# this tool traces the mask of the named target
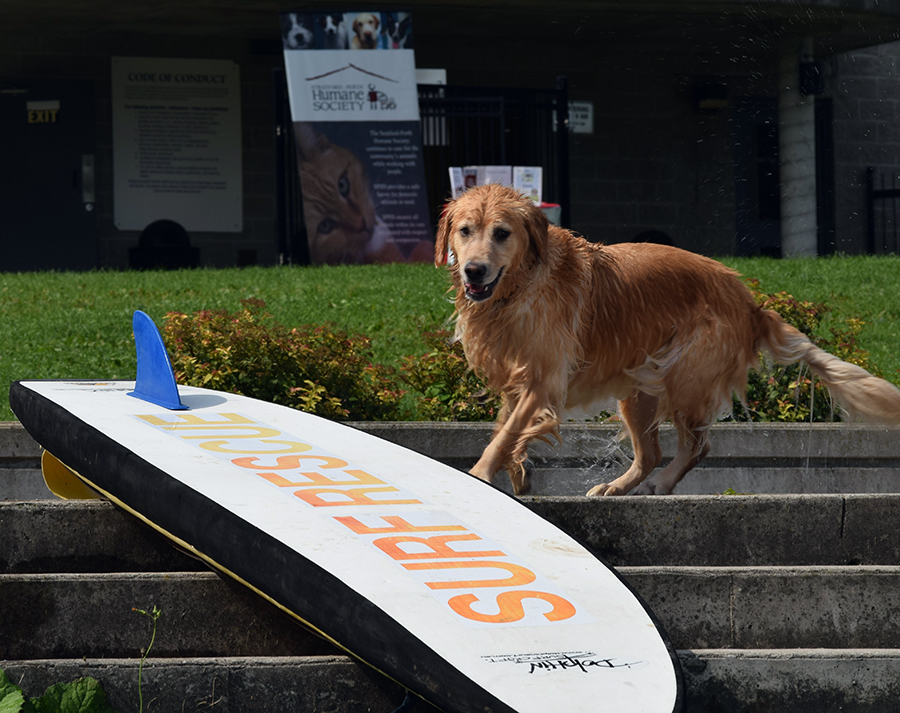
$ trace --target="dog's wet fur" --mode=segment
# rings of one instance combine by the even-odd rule
[[[731,411],[733,393],[743,397],[749,368],[756,366],[761,350],[782,365],[804,360],[849,414],[884,423],[900,423],[900,389],[815,347],[808,338],[773,312],[759,307],[736,273],[716,261],[674,247],[649,243],[595,244],[550,223],[532,200],[510,188],[492,184],[472,188],[447,205],[438,227],[434,262],[449,265],[455,291],[456,329],[470,364],[503,399],[491,442],[470,472],[488,482],[505,467],[518,494],[528,491],[525,463],[529,441],[559,436],[558,425],[567,414],[589,415],[615,403],[633,444],[634,462],[621,477],[592,487],[587,495],[670,494],[686,473],[707,455],[709,426],[722,414]],[[658,426],[670,419],[679,435],[677,453],[665,468],[649,477],[661,460]]]

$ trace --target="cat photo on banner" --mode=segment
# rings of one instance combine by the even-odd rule
[[[311,260],[314,264],[365,263],[397,262],[406,260],[396,245],[385,223],[377,216],[366,169],[355,153],[347,148],[333,143],[311,123],[296,122],[295,129],[298,164],[303,196],[304,217]]]
[[[330,13],[281,13],[282,36],[304,219],[311,263],[316,264],[412,262],[433,260],[433,237],[424,173],[410,13],[395,12],[338,12]]]

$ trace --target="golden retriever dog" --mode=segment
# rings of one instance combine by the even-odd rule
[[[377,14],[367,12],[358,14],[352,24],[353,34],[351,38],[351,49],[376,49],[378,45],[380,20]]]
[[[448,204],[438,226],[434,263],[449,265],[455,291],[456,333],[471,365],[503,399],[492,439],[470,473],[489,482],[502,467],[507,470],[517,495],[529,489],[524,465],[530,440],[552,436],[559,440],[558,424],[567,414],[593,414],[614,400],[633,444],[634,461],[625,473],[611,482],[595,485],[587,495],[670,494],[687,472],[703,459],[709,449],[708,430],[718,416],[731,410],[733,392],[743,396],[748,372],[763,351],[781,365],[804,360],[850,414],[886,423],[900,423],[900,389],[821,350],[772,311],[761,309],[735,272],[713,260],[669,246],[653,244],[593,244],[567,230],[549,224],[541,210],[526,197],[512,189],[494,184],[472,188]],[[658,426],[671,419],[678,434],[677,454],[665,468],[648,478],[661,460]]]

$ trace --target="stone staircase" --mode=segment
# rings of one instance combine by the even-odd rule
[[[619,571],[656,614],[677,649],[685,677],[685,712],[900,711],[900,432],[853,426],[748,427],[716,426],[711,457],[678,489],[688,495],[590,500],[577,495],[618,467],[623,454],[609,426],[567,425],[561,448],[534,450],[535,494],[524,499],[528,505],[590,547]],[[153,531],[105,502],[51,500],[37,473],[38,448],[16,424],[0,426],[0,666],[32,696],[54,683],[90,674],[102,682],[114,706],[121,711],[138,709],[138,659],[150,640],[151,622],[131,609],[158,606],[163,612],[151,654],[142,671],[143,702],[149,711],[392,712],[405,700],[402,688],[298,626],[271,605],[180,552]],[[368,430],[458,466],[472,462],[490,433],[489,425],[357,424]],[[670,452],[671,432],[664,432],[663,447]],[[753,494],[716,496],[726,489]],[[435,710],[420,701],[413,711]]]

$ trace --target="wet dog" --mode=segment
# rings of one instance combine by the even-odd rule
[[[671,246],[648,243],[594,245],[569,231],[549,224],[541,210],[528,198],[509,188],[494,184],[472,188],[448,205],[438,226],[435,262],[449,265],[455,291],[456,329],[470,364],[503,399],[493,437],[470,473],[489,482],[501,468],[506,468],[517,494],[528,490],[524,465],[530,440],[559,435],[558,425],[565,416],[592,414],[615,402],[633,445],[635,460],[622,476],[592,488],[587,495],[668,494],[709,451],[708,430],[718,416],[731,410],[732,394],[744,394],[748,370],[757,364],[760,350],[782,365],[804,360],[849,413],[884,423],[900,423],[900,389],[815,347],[808,338],[771,311],[760,308],[735,273],[718,262]],[[647,478],[661,461],[658,425],[671,419],[678,434],[677,454],[664,469]]]

